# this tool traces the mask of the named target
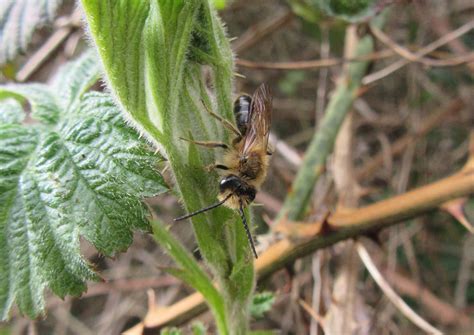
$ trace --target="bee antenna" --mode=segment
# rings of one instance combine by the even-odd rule
[[[240,201],[240,205],[239,210],[242,220],[248,239],[255,257],[257,260],[258,256],[255,247],[253,238],[249,229],[246,218],[243,208],[242,201]]]
[[[174,219],[174,221],[180,221],[194,216],[199,214],[210,210],[222,205],[223,204],[232,196],[232,193],[225,198],[223,200],[209,206],[193,212],[187,214]]]

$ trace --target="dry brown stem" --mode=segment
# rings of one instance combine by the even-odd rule
[[[467,165],[464,169],[453,175],[438,181],[397,196],[367,206],[352,210],[337,211],[321,222],[314,222],[322,228],[319,233],[306,239],[294,240],[284,239],[274,244],[260,256],[255,265],[259,278],[265,277],[278,270],[294,260],[343,240],[370,233],[436,209],[442,204],[450,200],[474,194],[474,166]],[[160,311],[157,315],[148,315],[142,323],[129,330],[126,334],[141,334],[144,328],[158,328],[166,325],[179,323],[190,319],[206,309],[205,301],[200,294],[195,293],[182,300]]]
[[[330,67],[352,62],[362,62],[387,58],[393,56],[394,52],[390,50],[384,50],[359,57],[345,58],[328,58],[304,61],[282,62],[258,62],[242,59],[236,59],[236,65],[248,68],[256,69],[287,70],[293,70],[314,69]]]

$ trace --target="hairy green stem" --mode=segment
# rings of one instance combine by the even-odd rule
[[[343,81],[339,81],[326,109],[323,119],[305,154],[303,162],[292,185],[291,190],[287,196],[278,217],[281,218],[286,217],[291,220],[299,220],[304,217],[314,186],[321,175],[324,171],[327,158],[332,152],[337,135],[342,124],[357,94],[362,79],[366,71],[368,64],[367,62],[355,62],[348,65],[348,73]],[[369,36],[365,36],[359,40],[354,57],[358,57],[369,54],[373,51],[373,39]]]
[[[97,45],[110,87],[130,120],[163,150],[174,177],[176,192],[179,196],[185,211],[191,212],[217,202],[218,176],[215,172],[209,173],[204,167],[215,162],[217,153],[180,140],[180,137],[199,140],[225,141],[229,137],[220,124],[206,113],[203,103],[214,112],[228,119],[232,118],[232,105],[233,55],[223,27],[216,13],[207,0],[164,0],[144,1],[122,0],[112,1],[82,0],[92,37]],[[221,334],[240,334],[246,332],[248,325],[248,307],[254,288],[253,258],[238,213],[222,206],[213,210],[196,216],[191,219],[199,250],[215,277],[220,291],[208,291],[207,299],[216,318],[222,321],[218,327]],[[205,287],[201,281],[206,280],[213,282],[208,278],[189,275],[188,266],[183,266],[183,271],[175,273],[190,285],[200,291]],[[212,81],[214,100],[204,85],[203,64],[211,71],[206,71]],[[225,305],[214,305],[220,299],[225,300]],[[165,244],[163,235],[157,235],[158,240]],[[178,254],[170,253],[179,264]]]

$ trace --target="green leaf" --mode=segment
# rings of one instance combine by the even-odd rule
[[[3,0],[0,4],[0,64],[3,64],[10,60],[12,60],[21,52],[25,52],[35,30],[51,22],[63,0]]]
[[[100,76],[100,64],[98,61],[98,57],[94,51],[95,50],[88,50],[81,55],[75,62],[70,62],[64,65],[57,73],[52,84],[53,91],[56,92],[59,106],[63,111],[74,111],[77,104],[80,98],[90,87],[96,83]]]
[[[20,123],[24,120],[25,116],[22,105],[18,101],[14,99],[6,99],[0,103],[0,124],[5,124],[9,123],[11,124]]]
[[[199,321],[195,321],[191,326],[193,335],[206,335],[207,333],[207,329],[205,325],[201,322]]]
[[[57,122],[61,111],[53,92],[51,88],[42,84],[31,83],[29,84],[10,84],[2,87],[0,91],[0,99],[12,97],[22,102],[28,102],[31,107],[31,117],[45,124],[53,124]]]
[[[205,166],[214,163],[218,155],[213,151],[199,148],[179,139],[191,137],[200,140],[229,141],[229,133],[206,112],[203,104],[216,113],[233,122],[232,101],[233,55],[222,24],[208,0],[170,0],[142,1],[122,0],[112,1],[82,0],[90,32],[102,61],[108,84],[130,120],[151,140],[162,147],[174,176],[177,192],[186,211],[193,211],[216,202],[219,176],[214,172],[210,173],[205,170]],[[193,227],[201,254],[215,276],[224,297],[232,331],[236,333],[246,331],[248,322],[248,306],[254,286],[253,258],[241,220],[237,212],[221,207],[192,218]],[[211,93],[204,83],[210,83],[213,89]]]
[[[271,292],[262,292],[254,295],[250,308],[251,315],[256,318],[262,318],[264,313],[270,310],[275,300],[275,295]]]
[[[97,66],[94,71],[93,54],[87,54],[65,68],[59,74],[64,94],[60,96],[53,95],[54,89],[40,84],[34,84],[0,87],[0,97],[13,96],[41,109],[47,99],[55,100],[55,118],[47,118],[47,125],[39,124],[28,127],[17,124],[0,124],[0,255],[0,317],[6,319],[14,300],[22,313],[34,318],[45,311],[44,288],[50,288],[52,292],[61,297],[68,294],[79,295],[86,289],[86,280],[99,280],[98,276],[80,253],[79,237],[84,236],[103,254],[112,255],[127,248],[132,241],[132,229],[148,230],[147,211],[140,198],[161,193],[167,189],[162,177],[155,170],[162,157],[153,153],[147,145],[140,140],[138,134],[126,125],[118,109],[108,95],[96,92],[83,94],[97,77]],[[50,94],[44,101],[38,94],[42,91]]]

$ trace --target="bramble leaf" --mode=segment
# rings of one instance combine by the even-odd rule
[[[49,287],[56,295],[63,297],[68,294],[78,295],[86,289],[86,280],[98,280],[98,276],[80,253],[79,237],[83,236],[103,254],[112,255],[127,248],[132,241],[132,229],[150,230],[146,208],[140,199],[167,191],[166,185],[156,168],[162,157],[151,151],[147,144],[140,140],[138,134],[126,125],[118,109],[107,94],[96,92],[84,93],[97,79],[99,74],[95,55],[87,53],[76,61],[67,65],[58,75],[52,86],[33,84],[0,87],[0,98],[13,97],[32,106],[32,115],[41,115],[40,123],[28,127],[20,124],[0,123],[0,255],[0,317],[5,320],[15,300],[20,311],[30,317],[36,317],[45,311],[44,290]],[[62,93],[57,95],[53,85],[60,85]]]
[[[0,64],[3,64],[10,60],[14,59],[17,54],[26,51],[34,31],[38,28],[52,21],[58,8],[63,2],[63,0],[4,0],[0,2]]]
[[[22,105],[18,101],[14,99],[8,99],[0,104],[0,124],[11,124],[20,123],[24,120],[25,116]]]

